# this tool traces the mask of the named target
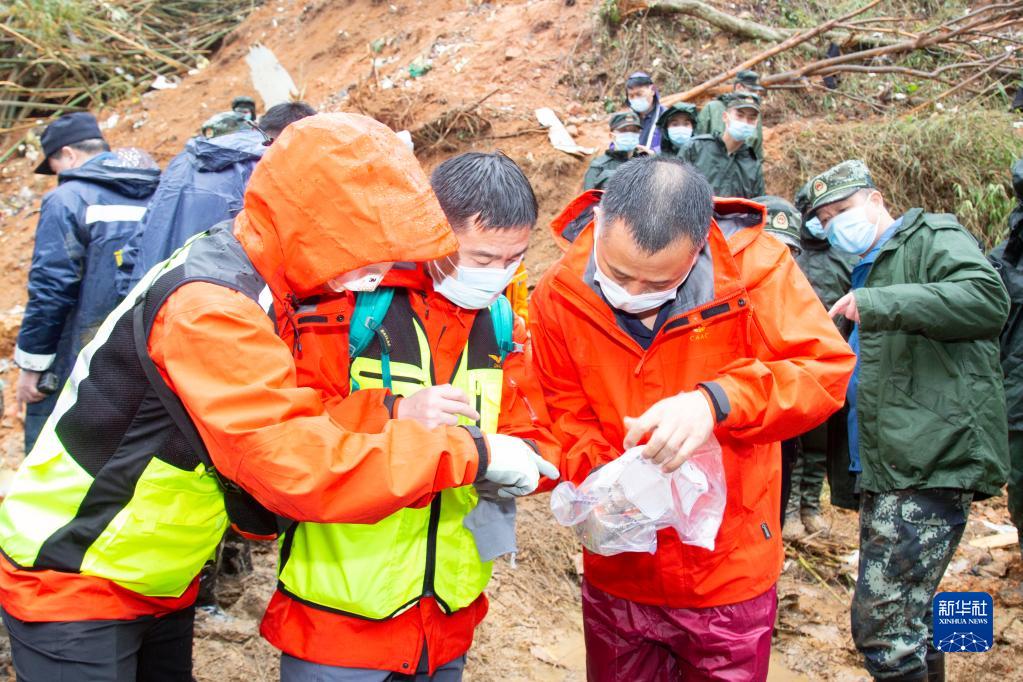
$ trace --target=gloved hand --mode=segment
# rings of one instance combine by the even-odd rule
[[[541,475],[556,481],[560,475],[556,467],[545,460],[521,439],[498,434],[486,434],[490,458],[484,479],[500,486],[497,495],[506,498],[527,495],[536,489]]]

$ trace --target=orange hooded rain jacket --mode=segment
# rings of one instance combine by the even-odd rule
[[[272,293],[277,325],[256,302],[235,291],[203,281],[185,284],[173,293],[158,312],[149,340],[149,353],[195,423],[218,470],[283,517],[318,522],[375,522],[402,508],[427,502],[442,489],[472,484],[487,457],[486,445],[459,426],[428,430],[412,421],[388,421],[375,433],[355,433],[352,422],[341,423],[327,411],[340,401],[329,396],[326,405],[316,388],[298,385],[294,352],[302,345],[293,321],[297,299],[324,292],[323,283],[339,275],[376,262],[436,259],[456,250],[457,242],[417,160],[388,128],[364,116],[323,113],[290,125],[254,170],[234,232]],[[18,618],[33,621],[123,619],[170,613],[194,602],[196,583],[179,598],[145,597],[100,578],[43,570],[18,570],[5,561],[0,562],[0,590],[5,608]],[[354,421],[390,416],[381,391],[368,391],[354,398],[345,411]]]
[[[599,201],[600,192],[589,192],[576,199],[552,225],[556,239],[567,251],[542,279],[531,298],[530,326],[536,364],[555,432],[563,447],[560,465],[563,479],[579,483],[594,468],[618,457],[623,452],[624,416],[637,417],[658,400],[695,389],[701,382],[716,382],[730,402],[730,411],[714,432],[722,447],[729,499],[714,551],[682,545],[673,529],[660,530],[656,554],[630,553],[607,557],[584,552],[585,579],[603,592],[642,603],[675,608],[700,608],[736,603],[764,594],[778,579],[783,558],[779,520],[781,467],[779,441],[803,433],[825,420],[842,405],[855,359],[784,245],[762,231],[765,208],[743,199],[717,199],[708,241],[713,267],[713,300],[668,319],[645,352],[618,324],[611,308],[584,278],[593,250],[593,223],[589,220],[571,245],[561,236],[564,230],[586,221],[583,212]],[[727,235],[717,224],[728,214]]]
[[[466,653],[472,642],[475,628],[487,613],[487,598],[482,594],[473,604],[447,616],[432,598],[425,598],[408,610],[388,620],[372,621],[309,606],[277,590],[270,601],[260,631],[269,642],[286,653],[302,659],[327,665],[407,672],[414,670],[425,644],[431,675],[436,668]],[[469,336],[477,312],[460,308],[433,290],[430,278],[420,267],[412,271],[392,270],[383,283],[405,288],[413,309],[425,328],[437,377],[452,377]],[[511,353],[505,362],[499,433],[533,440],[544,457],[556,463],[560,447],[547,428],[548,420],[542,394],[531,366],[531,355],[523,322],[517,318],[513,340],[523,345],[523,352]],[[320,392],[332,395],[346,393],[348,385],[347,331],[336,324],[337,301],[325,299],[303,314],[311,320],[308,333],[303,333],[302,357],[316,366],[316,372],[302,372]],[[386,414],[379,410],[370,416],[364,406],[379,400],[357,400],[364,394],[380,393],[373,389],[357,391],[331,410],[337,418],[359,430],[368,432],[384,428]],[[305,328],[300,315],[299,328]]]

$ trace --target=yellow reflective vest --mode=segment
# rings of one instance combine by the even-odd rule
[[[422,598],[431,595],[448,614],[469,605],[483,592],[491,576],[492,563],[481,561],[471,532],[462,524],[479,500],[473,485],[441,491],[426,508],[405,508],[373,524],[297,524],[281,538],[279,590],[309,606],[375,620],[389,619],[412,607]],[[437,383],[432,358],[425,330],[412,308],[406,292],[399,289],[387,311],[376,339],[356,358],[351,359],[351,380],[359,388],[390,388],[395,395],[406,396]],[[480,310],[449,383],[465,392],[482,418],[476,425],[485,433],[496,433],[500,411],[503,382],[502,358],[489,310]],[[474,423],[461,416],[459,423],[467,425]],[[385,385],[384,376],[390,377],[390,386]]]

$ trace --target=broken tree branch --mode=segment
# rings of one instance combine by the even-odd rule
[[[849,53],[835,57],[812,62],[796,69],[762,78],[761,83],[766,86],[800,79],[810,74],[817,73],[829,67],[855,62],[860,62],[880,57],[906,53],[938,45],[960,34],[978,28],[990,19],[981,17],[956,28],[951,28],[951,22],[946,22],[938,27],[926,30],[914,39],[901,41],[888,46],[880,47]],[[1023,17],[1023,0],[1013,3],[1010,11]],[[936,30],[945,30],[945,33],[937,34]]]
[[[793,36],[773,47],[760,53],[729,70],[701,84],[682,93],[665,98],[663,102],[665,106],[670,106],[676,102],[693,100],[711,88],[730,79],[743,70],[748,69],[762,62],[779,53],[801,44],[829,30],[834,26],[847,21],[879,4],[880,0],[874,0],[866,5],[850,13],[805,32]]]
[[[1002,57],[998,59],[985,69],[964,80],[955,86],[945,91],[928,101],[909,110],[905,115],[908,116],[916,113],[934,104],[948,96],[960,90],[988,73],[1012,56],[1012,53],[1005,53]]]
[[[699,0],[654,0],[634,2],[627,0],[619,3],[622,18],[639,11],[662,11],[693,16],[740,37],[771,42],[781,42],[789,36],[779,29],[755,22],[739,18],[721,11]]]

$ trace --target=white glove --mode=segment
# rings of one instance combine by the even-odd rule
[[[556,467],[545,460],[521,439],[498,434],[486,434],[490,458],[487,469],[484,474],[484,479],[500,486],[497,495],[506,498],[527,495],[536,489],[541,475],[556,481],[560,475]]]

